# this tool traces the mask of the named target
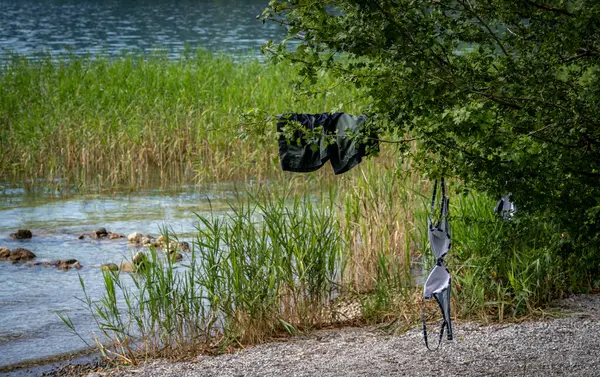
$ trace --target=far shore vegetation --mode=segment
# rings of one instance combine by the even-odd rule
[[[316,173],[294,175],[280,172],[273,115],[292,111],[316,113],[337,110],[352,113],[368,112],[369,100],[363,93],[324,74],[313,89],[324,94],[302,96],[291,83],[299,78],[299,68],[289,63],[266,63],[253,59],[239,59],[198,50],[172,61],[163,56],[77,57],[32,61],[17,55],[6,57],[0,71],[0,175],[6,181],[57,183],[102,190],[118,187],[133,190],[151,184],[178,184],[253,180],[258,183],[226,214],[198,214],[200,225],[193,246],[194,256],[190,265],[175,264],[153,249],[147,267],[134,274],[104,271],[106,295],[99,303],[84,299],[108,341],[101,349],[131,364],[149,356],[184,357],[199,351],[216,352],[336,324],[378,324],[397,334],[420,322],[422,286],[427,270],[435,263],[428,248],[426,229],[431,183],[394,144],[384,144],[380,153],[344,175],[335,178],[327,167]],[[497,199],[469,188],[466,183],[455,178],[449,186],[453,247],[446,260],[453,277],[453,317],[498,323],[549,314],[544,310],[552,299],[570,292],[596,290],[600,282],[578,261],[560,254],[566,236],[554,222],[525,217],[506,221],[492,212]],[[427,321],[440,320],[434,303],[427,303]]]

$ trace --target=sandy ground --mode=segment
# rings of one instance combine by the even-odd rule
[[[101,373],[90,373],[88,377],[110,376],[115,377],[190,376],[341,376],[545,376],[550,375],[573,376],[600,376],[600,295],[576,295],[556,303],[562,314],[557,318],[532,321],[516,324],[484,325],[473,323],[454,323],[455,341],[445,341],[439,351],[429,351],[425,348],[420,328],[414,328],[399,336],[386,335],[374,328],[347,328],[339,330],[321,331],[286,342],[269,343],[248,348],[234,353],[214,357],[200,356],[190,362],[173,363],[166,361],[153,361],[141,366]],[[431,338],[437,338],[437,334],[431,334]]]

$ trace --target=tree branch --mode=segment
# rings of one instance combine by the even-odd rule
[[[565,9],[552,7],[547,5],[535,3],[535,2],[528,0],[524,0],[524,2],[538,9],[552,12],[564,15],[569,16],[569,17],[573,15],[572,13]]]

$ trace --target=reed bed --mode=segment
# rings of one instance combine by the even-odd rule
[[[34,61],[18,55],[3,57],[4,66],[0,68],[0,175],[12,179],[25,177],[32,181],[40,177],[50,181],[57,178],[86,187],[91,183],[102,186],[127,185],[133,187],[148,183],[152,176],[173,183],[213,181],[264,177],[276,173],[276,146],[273,142],[274,121],[265,114],[278,114],[292,111],[319,112],[329,111],[340,104],[345,104],[340,110],[359,113],[361,97],[355,89],[341,85],[334,92],[323,90],[323,95],[301,97],[290,82],[298,76],[296,67],[288,64],[267,64],[251,58],[235,58],[197,50],[188,52],[178,60],[168,60],[165,55],[108,57],[99,56],[55,58],[50,56]],[[334,85],[334,80],[326,76],[313,88],[317,92]]]
[[[222,352],[238,346],[257,343],[337,323],[384,323],[384,328],[394,332],[403,331],[420,323],[422,286],[428,272],[435,263],[428,247],[427,222],[431,183],[393,159],[393,153],[383,150],[383,157],[371,159],[337,179],[315,174],[289,176],[287,182],[271,181],[241,195],[228,211],[200,215],[193,256],[187,266],[176,266],[152,252],[148,269],[134,275],[105,273],[107,293],[103,300],[88,305],[112,347],[103,347],[134,364],[141,357],[157,356],[178,357],[199,352]],[[551,225],[523,218],[502,219],[493,212],[495,200],[479,193],[466,191],[461,182],[453,182],[449,188],[453,246],[446,259],[453,278],[453,317],[460,319],[477,319],[485,322],[512,321],[535,315],[545,315],[543,309],[551,300],[585,281],[586,277],[569,267],[556,245],[561,237]],[[425,309],[428,321],[440,320],[437,305],[430,301]],[[356,304],[359,312],[351,318],[342,313],[344,307]],[[122,282],[133,278],[133,288]],[[118,296],[128,303],[119,306]]]

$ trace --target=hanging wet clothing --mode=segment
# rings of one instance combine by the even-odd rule
[[[335,174],[342,174],[360,163],[363,157],[373,150],[378,150],[378,143],[377,138],[365,134],[366,115],[354,116],[344,113],[322,113],[320,114],[288,114],[280,116],[277,126],[277,130],[280,134],[279,141],[279,151],[280,159],[283,170],[295,172],[311,172],[317,170],[330,160]],[[308,130],[314,130],[321,127],[317,137],[309,141],[301,130],[296,130],[290,140],[285,136],[285,127],[292,121],[298,122]],[[361,142],[366,135],[368,142]]]
[[[428,222],[428,232],[429,242],[436,260],[436,264],[430,273],[424,285],[424,291],[422,303],[422,319],[424,338],[426,346],[429,350],[425,317],[424,304],[425,299],[430,299],[433,297],[437,302],[442,313],[442,323],[439,337],[438,348],[441,343],[443,337],[444,329],[447,328],[447,336],[449,341],[453,339],[452,331],[450,309],[451,279],[450,274],[444,264],[444,258],[451,246],[450,228],[448,219],[449,207],[449,200],[445,195],[445,189],[444,180],[442,177],[441,184],[441,188],[442,196],[439,221],[435,224],[433,218],[434,214],[437,186],[437,179],[434,184],[431,208],[431,216]]]

